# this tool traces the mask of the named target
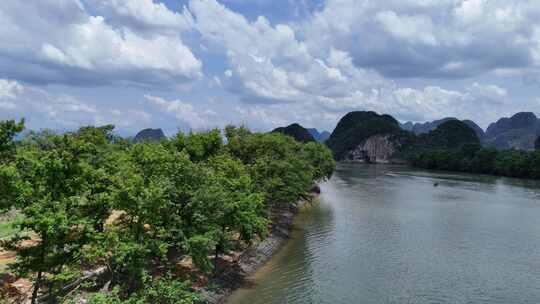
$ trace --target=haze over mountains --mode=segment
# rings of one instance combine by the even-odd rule
[[[331,150],[336,160],[346,160],[381,163],[392,162],[403,162],[404,156],[423,151],[434,151],[439,149],[450,151],[462,149],[465,145],[480,146],[502,150],[514,149],[523,150],[532,150],[540,148],[540,121],[533,112],[520,112],[508,118],[504,117],[489,125],[486,132],[472,120],[460,120],[450,117],[423,123],[415,123],[411,122],[401,123],[390,115],[377,113],[372,111],[352,111],[342,117],[328,139],[324,140],[325,132],[320,133],[315,129],[307,129],[296,123],[273,130],[290,136],[301,142],[318,141],[324,141]]]
[[[534,149],[534,144],[538,134],[540,134],[540,121],[533,112],[520,112],[509,118],[502,118],[488,127],[486,131],[486,136],[484,140],[484,145],[495,147],[501,149],[516,148],[528,150]]]
[[[313,137],[316,141],[320,142],[324,142],[330,137],[331,133],[325,130],[321,132],[320,132],[315,128],[307,128],[307,130]]]
[[[520,112],[510,117],[505,117],[501,118],[495,122],[491,123],[485,131],[474,122],[470,120],[463,120],[463,122],[473,129],[481,141],[482,145],[499,149],[505,149],[514,148],[526,150],[534,150],[536,137],[540,134],[540,121],[534,113],[530,112]],[[430,122],[420,123],[407,122],[399,125],[405,130],[411,131],[417,135],[427,133],[435,129],[441,124],[448,121],[457,119],[452,117],[448,117]]]
[[[482,146],[491,147],[498,149],[508,149],[535,150],[537,138],[540,134],[540,120],[533,112],[519,112],[510,117],[504,117],[499,119],[495,122],[491,123],[485,131],[474,121],[466,119],[461,121],[475,132]],[[326,142],[330,137],[331,133],[327,131],[320,132],[314,128],[305,128],[296,123],[285,127],[275,129],[274,132],[278,131],[289,135],[301,141],[308,141],[312,138],[317,141],[322,142]],[[459,119],[452,117],[448,117],[432,121],[421,123],[408,122],[400,123],[392,117],[392,118],[402,130],[409,131],[417,135],[427,134],[435,130],[444,123]],[[356,136],[360,133],[365,132],[365,126],[346,136]],[[364,120],[373,118],[372,115],[365,114],[362,117],[358,116],[357,119]],[[376,125],[375,129],[382,128],[380,123]],[[350,112],[353,113],[375,113],[373,112]],[[344,116],[345,119],[351,114],[350,113]],[[339,129],[339,122],[336,128]]]
[[[427,133],[434,130],[441,124],[448,121],[453,120],[457,120],[457,118],[451,117],[447,117],[442,119],[436,120],[429,122],[419,123],[407,122],[400,125],[403,130],[411,131],[417,135]],[[484,130],[471,120],[463,120],[463,122],[473,129],[478,137],[481,139],[483,138],[485,134]]]
[[[482,146],[491,147],[498,149],[510,149],[533,150],[540,145],[540,120],[533,112],[519,112],[510,117],[504,117],[490,124],[485,131],[472,120],[462,120],[461,122],[474,131]],[[380,133],[384,133],[386,129],[386,125],[375,121],[386,118],[391,120],[393,125],[390,129],[394,130],[394,125],[396,125],[401,129],[412,133],[418,136],[428,134],[436,129],[443,124],[452,121],[460,121],[456,118],[452,117],[447,117],[429,122],[419,123],[408,122],[404,123],[400,123],[389,115],[384,115],[379,118],[375,112],[351,112],[343,117],[336,127],[335,133],[340,127],[340,123],[344,120],[351,119],[351,113],[365,113],[363,114],[356,114],[354,120],[364,121],[364,124],[360,126],[351,133],[340,139],[340,141],[347,141],[351,140],[357,144],[353,138],[358,138],[359,134],[366,132],[374,134]],[[320,132],[315,128],[306,128],[296,123],[283,127],[276,128],[271,132],[278,132],[289,135],[302,142],[316,141],[321,142],[325,142],[331,137],[331,133],[327,131]],[[134,138],[135,143],[148,140],[159,140],[166,137],[161,129],[144,129],[137,134]],[[373,130],[366,130],[367,126]],[[327,144],[332,145],[332,140]]]

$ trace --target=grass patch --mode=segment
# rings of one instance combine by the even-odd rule
[[[15,232],[13,225],[14,222],[21,219],[22,215],[19,212],[15,211],[11,211],[6,214],[0,217],[0,239],[3,239],[13,235]]]

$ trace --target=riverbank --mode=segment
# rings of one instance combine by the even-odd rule
[[[540,183],[505,178],[499,179],[473,175],[425,171],[409,167],[387,165],[349,165],[339,164],[332,179],[323,185],[323,192],[314,206],[296,216],[294,229],[288,242],[250,278],[246,287],[234,292],[227,300],[226,304],[302,304],[323,303],[342,304],[359,303],[465,303],[538,303],[540,275],[531,265],[538,265],[540,257],[530,253],[540,249],[540,227],[537,223],[540,211]]]
[[[202,288],[198,290],[202,296],[202,300],[204,304],[225,304],[232,292],[239,288],[245,286],[246,279],[260,268],[276,253],[280,250],[290,237],[296,216],[305,205],[308,204],[318,197],[320,189],[316,186],[307,199],[298,201],[297,203],[273,209],[271,213],[272,214],[269,235],[264,239],[252,245],[240,253],[232,255],[238,257],[230,263],[227,263],[216,277],[206,282]],[[3,273],[0,281],[4,287],[1,294],[8,292],[10,298],[22,302],[30,296],[31,288],[31,284],[28,280],[13,277],[7,273]],[[75,302],[78,303],[87,303],[90,293],[82,292]],[[5,254],[6,261],[13,262],[15,259],[15,252],[0,252]],[[191,262],[189,268],[196,273]]]
[[[209,304],[224,304],[232,292],[246,284],[246,279],[266,263],[273,255],[279,251],[290,237],[295,217],[305,205],[318,197],[320,189],[316,187],[317,190],[311,192],[311,198],[299,201],[296,203],[285,207],[275,208],[272,212],[270,232],[267,238],[251,246],[239,255],[238,259],[221,272],[217,277],[209,281],[204,288],[200,290],[204,303]]]

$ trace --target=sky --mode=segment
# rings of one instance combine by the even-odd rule
[[[401,121],[427,121],[449,116],[473,120],[484,128],[501,117],[524,111],[540,112],[540,1],[474,0],[98,0],[2,0],[0,7],[0,120],[25,118],[28,129],[71,130],[84,125],[114,124],[121,135],[132,135],[144,128],[162,128],[169,136],[178,131],[203,130],[233,124],[263,131],[297,122],[305,126],[331,131],[345,112],[367,110],[390,114]]]

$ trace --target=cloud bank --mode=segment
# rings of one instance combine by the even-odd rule
[[[0,8],[0,104],[4,116],[27,116],[36,126],[45,127],[114,121],[127,129],[165,122],[170,128],[201,129],[233,123],[264,129],[295,122],[330,130],[344,113],[354,110],[373,110],[394,115],[399,119],[421,121],[450,116],[475,120],[484,126],[501,116],[508,116],[519,110],[539,111],[538,96],[540,85],[533,81],[540,73],[540,7],[535,1],[467,0],[404,0],[374,1],[364,0],[288,1],[287,12],[280,12],[270,0],[247,1],[187,0],[182,1],[134,0],[53,0],[31,1],[6,0]],[[110,103],[101,101],[106,94]]]

